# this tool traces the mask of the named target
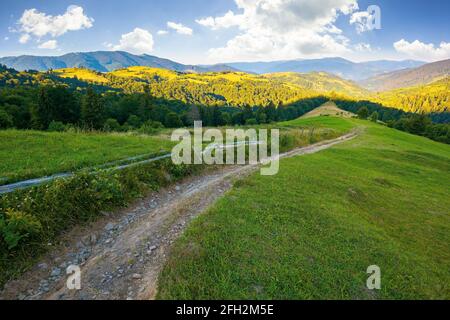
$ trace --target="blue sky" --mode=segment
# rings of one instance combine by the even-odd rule
[[[425,1],[381,0],[166,0],[108,0],[58,0],[48,1],[17,0],[13,1],[0,1],[0,56],[28,54],[37,55],[59,55],[70,52],[102,50],[124,50],[139,54],[146,53],[175,60],[180,62],[197,64],[236,61],[263,61],[302,58],[317,58],[331,56],[342,56],[356,61],[382,59],[415,59],[433,61],[450,58],[450,23],[448,17],[450,10],[450,1],[429,0]],[[381,29],[370,28],[376,17],[366,9],[371,5],[377,5],[381,10]]]

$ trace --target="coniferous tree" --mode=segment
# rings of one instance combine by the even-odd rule
[[[81,111],[81,119],[84,126],[88,128],[95,129],[100,129],[103,127],[104,119],[104,105],[102,100],[100,96],[90,87],[89,87],[84,98],[83,99]]]

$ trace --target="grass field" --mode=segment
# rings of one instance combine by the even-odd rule
[[[322,106],[314,109],[303,116],[301,117],[302,119],[315,117],[322,116],[338,116],[348,118],[356,117],[356,115],[350,112],[348,112],[338,108],[334,103],[327,103]]]
[[[111,161],[120,160],[139,155],[157,153],[161,151],[169,151],[172,144],[170,141],[161,139],[155,137],[114,134],[88,133],[53,133],[33,131],[6,130],[0,132],[0,184],[30,178],[39,177],[56,173],[79,169],[84,167],[102,164]]]
[[[342,130],[350,126],[364,126],[366,131],[353,140],[316,154],[281,160],[279,175],[270,177],[257,174],[236,182],[234,188],[203,215],[196,219],[177,243],[161,275],[159,285],[159,299],[391,299],[450,298],[450,201],[448,185],[450,178],[450,147],[366,121],[322,117],[295,121],[286,125],[320,123]],[[371,264],[381,267],[381,290],[370,291],[366,287],[367,269]]]

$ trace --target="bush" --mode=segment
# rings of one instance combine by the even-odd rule
[[[256,119],[252,118],[248,119],[247,119],[245,123],[245,124],[249,126],[253,125],[257,125],[258,123]]]
[[[117,120],[115,119],[110,118],[106,120],[104,126],[104,131],[109,132],[117,132],[121,131],[121,127]]]
[[[0,129],[4,129],[13,127],[13,120],[11,116],[5,111],[0,109]]]
[[[58,179],[48,184],[0,196],[0,287],[15,274],[29,265],[31,260],[47,249],[47,243],[52,242],[64,231],[78,224],[93,221],[103,212],[122,206],[149,190],[156,190],[201,169],[203,166],[192,166],[174,165],[169,158],[161,161],[130,167],[120,171],[103,170],[93,173],[81,172],[71,177],[63,179]]]
[[[66,130],[65,126],[62,122],[58,121],[52,121],[49,125],[47,131],[54,132],[62,132]]]
[[[370,120],[373,122],[378,122],[379,116],[378,111],[377,113],[376,111],[372,113],[370,117]]]
[[[361,107],[358,111],[358,117],[361,119],[367,119],[368,115],[369,115],[369,111],[367,107]]]
[[[136,129],[140,127],[141,123],[140,119],[135,115],[130,115],[127,121],[128,126]]]
[[[25,213],[11,209],[7,209],[4,216],[0,216],[0,235],[2,243],[6,244],[7,250],[13,250],[21,244],[26,242],[34,238],[40,234],[42,230],[42,227],[38,219],[30,214]]]
[[[140,127],[139,132],[143,134],[147,134],[150,135],[154,134],[158,132],[162,129],[164,128],[163,124],[159,122],[155,121],[147,121]]]

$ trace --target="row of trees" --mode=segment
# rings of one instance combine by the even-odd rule
[[[398,119],[391,119],[387,120],[387,125],[392,128],[418,135],[424,136],[430,139],[444,143],[450,144],[450,123],[439,124],[433,123],[431,119],[424,114],[405,114]],[[357,114],[360,119],[368,119],[374,122],[379,122],[379,111],[374,111],[369,115],[369,108],[365,106],[359,108]]]
[[[242,125],[248,125],[288,120],[296,118],[326,102],[326,98],[320,97],[301,100],[289,105],[276,105],[272,102],[266,107],[246,105],[240,108],[224,106],[208,106],[193,104],[188,104],[175,100],[169,100],[153,97],[147,89],[144,93],[124,94],[115,92],[97,93],[92,87],[88,87],[86,91],[73,90],[65,86],[59,85],[55,86],[4,88],[0,91],[0,128],[10,128],[48,130],[63,130],[66,125],[90,129],[113,131],[125,131],[129,130],[166,127],[173,128],[187,126],[192,126],[195,120],[202,120],[205,126]]]

